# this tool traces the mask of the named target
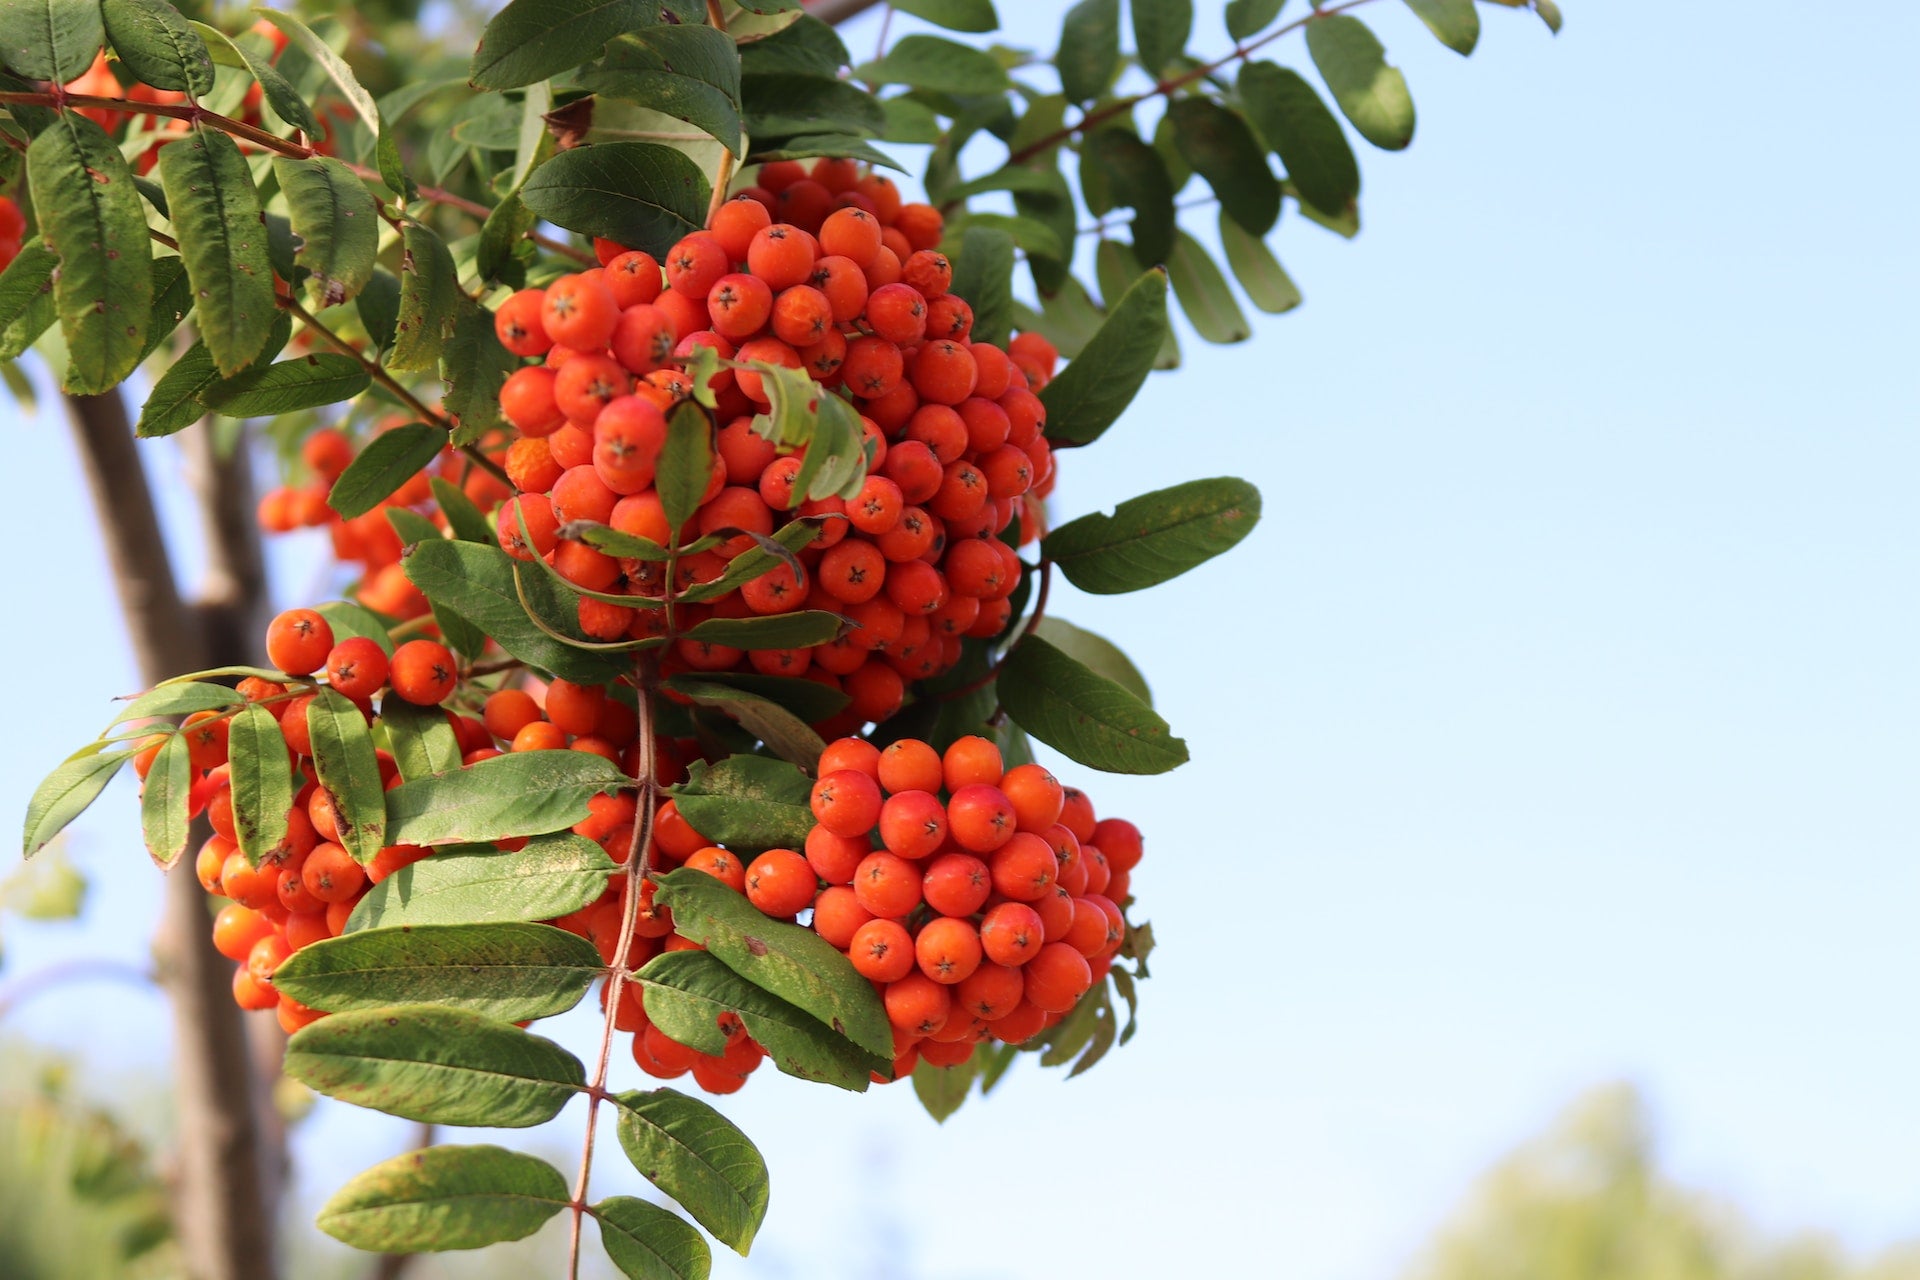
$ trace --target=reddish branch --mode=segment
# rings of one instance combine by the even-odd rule
[[[626,879],[622,899],[622,915],[617,952],[608,968],[604,1024],[594,1071],[588,1090],[589,1096],[581,1161],[572,1195],[568,1274],[570,1280],[578,1280],[581,1255],[581,1238],[596,1138],[598,1107],[608,1095],[605,1090],[620,1003],[629,975],[627,967],[643,888],[650,869],[651,840],[658,794],[653,695],[658,673],[650,653],[636,656],[633,678],[637,695],[639,746],[635,777],[638,810],[625,863]]]

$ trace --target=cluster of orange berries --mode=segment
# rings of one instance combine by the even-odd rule
[[[207,892],[231,900],[215,917],[212,937],[219,952],[238,963],[233,983],[234,1000],[245,1009],[278,1008],[281,1023],[290,1032],[323,1015],[275,992],[271,978],[280,963],[300,947],[338,934],[369,886],[433,851],[414,845],[389,845],[363,866],[341,845],[337,799],[317,780],[307,716],[320,677],[374,723],[376,696],[437,707],[454,694],[460,676],[453,654],[436,641],[419,639],[400,644],[391,654],[373,638],[353,636],[337,640],[328,619],[313,610],[294,609],[275,617],[266,635],[269,660],[289,678],[283,682],[252,676],[240,682],[236,692],[275,715],[295,769],[304,779],[288,812],[286,836],[254,866],[237,847],[228,756],[230,713],[199,711],[185,721],[193,780],[188,810],[206,814],[214,833],[196,854],[196,875]],[[468,765],[500,753],[496,735],[521,750],[568,745],[569,735],[534,706],[530,716],[517,716],[516,698],[532,703],[530,694],[493,694],[484,718],[447,711],[448,720]],[[573,743],[616,760],[637,738],[637,717],[598,687],[556,686],[548,690],[547,712],[560,722],[583,731]],[[383,749],[376,752],[382,783],[390,789],[400,781],[394,758]],[[156,739],[135,758],[136,773],[144,780],[162,743]],[[585,735],[595,729],[605,736],[589,742]]]
[[[435,475],[450,481],[481,510],[490,511],[512,492],[490,473],[449,448],[373,508],[357,517],[343,518],[327,503],[331,488],[355,458],[355,443],[342,431],[329,427],[312,432],[301,444],[301,463],[310,478],[304,484],[276,486],[264,495],[257,506],[257,523],[268,533],[287,533],[299,528],[327,528],[336,560],[358,566],[360,573],[352,598],[375,612],[401,620],[423,617],[430,607],[424,595],[408,579],[401,565],[403,542],[386,515],[391,508],[405,508],[426,516],[444,529],[447,521],[434,499],[430,484]],[[408,421],[397,416],[381,424],[374,434]]]
[[[592,593],[658,597],[665,589],[661,564],[616,558],[561,533],[573,521],[595,522],[667,547],[716,533],[726,540],[679,560],[680,587],[719,579],[733,558],[793,519],[818,519],[820,534],[799,553],[805,576],[782,564],[714,602],[689,608],[685,622],[823,608],[853,623],[840,639],[806,649],[748,650],[681,637],[663,660],[666,669],[808,676],[850,694],[842,728],[883,720],[901,707],[907,682],[945,673],[960,659],[962,636],[993,637],[1006,626],[1022,563],[1002,535],[1019,516],[1022,543],[1038,536],[1055,473],[1038,392],[1052,375],[1058,352],[1041,336],[1022,333],[1003,348],[971,339],[972,309],[950,291],[952,265],[938,250],[943,218],[931,205],[904,203],[890,180],[842,160],[820,160],[809,171],[793,161],[763,165],[754,185],[719,207],[706,230],[684,237],[660,260],[599,241],[601,266],[514,294],[496,312],[497,335],[513,354],[540,360],[513,371],[501,391],[501,410],[518,431],[504,464],[520,493],[498,515],[500,545],[517,558],[545,557],[564,578]],[[859,413],[873,462],[857,495],[810,500],[794,490],[805,452],[783,452],[753,427],[774,396],[757,364],[804,370],[822,395],[845,392]],[[727,362],[708,381],[717,403],[717,456],[701,506],[682,529],[672,529],[653,483],[671,409],[694,390],[683,363],[703,346]],[[599,641],[656,635],[661,611],[585,596],[579,625]]]
[[[822,755],[810,803],[817,822],[800,850],[772,848],[748,860],[707,840],[668,802],[657,814],[650,864],[661,871],[680,865],[706,872],[739,891],[770,918],[804,924],[841,951],[880,994],[895,1034],[894,1079],[907,1077],[920,1059],[942,1067],[960,1064],[986,1039],[1023,1044],[1061,1021],[1106,974],[1128,935],[1123,909],[1143,846],[1138,828],[1121,819],[1097,820],[1090,800],[1035,764],[1006,769],[996,745],[970,736],[940,752],[921,740],[902,739],[881,750],[859,737],[837,740]],[[762,1052],[737,1022],[725,1027],[730,1041],[725,1055],[708,1055],[676,1041],[647,1019],[638,990],[624,986],[615,1025],[633,1034],[633,1059],[649,1074],[667,1080],[689,1074],[709,1092],[732,1093],[756,1067]],[[659,952],[698,947],[674,933],[670,910],[652,904],[652,883],[645,885],[626,960],[636,968]],[[594,941],[609,964],[617,950],[622,906],[617,885],[590,907],[554,922]],[[581,835],[632,829],[632,801],[602,796]]]
[[[9,198],[0,197],[0,270],[4,270],[18,255],[21,250],[27,226],[25,217],[16,203]]]

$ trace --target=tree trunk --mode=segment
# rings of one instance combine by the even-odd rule
[[[164,878],[164,907],[155,945],[158,976],[171,997],[174,1035],[178,1180],[173,1205],[177,1231],[193,1280],[270,1280],[274,1272],[274,1193],[284,1172],[279,1142],[262,1142],[271,1130],[261,1124],[267,1099],[252,1065],[248,1030],[230,992],[232,965],[212,947],[207,899],[187,865]],[[233,515],[250,512],[244,453],[222,464],[207,443],[196,486],[208,531],[215,594],[203,605],[189,604],[179,592],[123,400],[118,392],[65,398],[141,676],[149,683],[188,670],[251,660],[246,628],[265,600],[257,536]],[[210,436],[205,423],[194,434]]]

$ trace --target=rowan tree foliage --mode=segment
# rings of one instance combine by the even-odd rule
[[[498,1145],[437,1144],[368,1170],[333,1196],[319,1225],[347,1243],[386,1253],[483,1247],[569,1214],[575,1273],[588,1221],[629,1276],[704,1276],[710,1237],[745,1254],[769,1206],[768,1172],[747,1136],[691,1092],[609,1088],[616,1046],[648,1074],[729,1094],[759,1066],[855,1092],[903,1078],[941,1120],[1027,1055],[1078,1075],[1130,1038],[1153,939],[1132,882],[1143,834],[1033,760],[1036,741],[1083,770],[1153,775],[1188,757],[1122,649],[1048,609],[1055,577],[1094,594],[1149,589],[1234,547],[1258,520],[1259,494],[1237,478],[1188,478],[1090,514],[1049,510],[1054,477],[1117,422],[1152,370],[1178,367],[1168,292],[1204,342],[1250,338],[1243,302],[1277,315],[1301,300],[1271,246],[1284,209],[1349,238],[1360,227],[1354,138],[1393,151],[1413,140],[1413,100],[1353,1],[1320,7],[1230,0],[1225,46],[1198,48],[1190,0],[1085,0],[1065,12],[1055,52],[997,44],[992,0],[912,0],[894,7],[919,21],[861,60],[832,23],[867,6],[782,0],[512,0],[475,34],[406,3],[212,13],[159,0],[16,0],[0,8],[1,366],[20,395],[30,352],[76,398],[139,387],[138,437],[207,432],[229,456],[271,440],[285,474],[257,513],[268,533],[324,525],[352,579],[344,599],[282,613],[264,635],[267,665],[229,664],[161,680],[50,774],[26,815],[32,857],[129,765],[141,778],[143,841],[163,870],[191,851],[241,1008],[277,1011],[290,1076],[331,1097],[441,1126],[534,1127],[582,1097],[589,1121],[577,1172]],[[680,1209],[590,1193],[597,1116],[609,1110],[624,1154]],[[599,991],[605,1033],[583,1056],[527,1028]],[[1481,17],[1473,0],[1405,0],[1447,49],[1471,53]]]

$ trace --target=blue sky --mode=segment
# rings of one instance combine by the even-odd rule
[[[764,1147],[776,1181],[764,1252],[717,1275],[841,1276],[856,1268],[808,1258],[821,1234],[857,1249],[860,1273],[925,1277],[1222,1274],[1361,1280],[1394,1275],[1476,1173],[1587,1085],[1626,1076],[1648,1089],[1671,1165],[1775,1227],[1826,1226],[1860,1249],[1920,1234],[1910,1152],[1920,1124],[1920,1035],[1910,1028],[1920,716],[1915,339],[1910,64],[1920,17],[1900,3],[1623,6],[1573,2],[1557,42],[1530,15],[1485,8],[1481,50],[1461,61],[1390,4],[1365,9],[1411,83],[1421,122],[1410,152],[1363,154],[1365,233],[1351,244],[1297,220],[1275,242],[1308,302],[1237,348],[1186,342],[1187,368],[1155,379],[1101,446],[1068,457],[1056,507],[1074,515],[1183,478],[1244,473],[1265,493],[1264,524],[1237,552],[1141,599],[1058,596],[1060,614],[1124,641],[1195,760],[1162,779],[1072,778],[1149,834],[1136,889],[1160,941],[1135,1043],[1072,1084],[1023,1065],[994,1098],[936,1129],[901,1092],[849,1099],[759,1076],[729,1109]],[[18,814],[39,774],[109,717],[104,695],[134,688],[85,496],[60,423],[45,414],[14,425],[15,589],[36,620],[9,633],[13,730],[0,746],[0,811]],[[72,851],[97,881],[84,929],[4,925],[8,975],[81,951],[139,956],[156,895],[128,792],[117,791],[76,828]],[[164,1020],[153,1001],[107,990],[29,1008],[19,1029],[142,1074],[164,1065]],[[403,1141],[404,1127],[325,1109],[304,1135],[316,1195]],[[1013,43],[1050,41],[1056,7],[1002,5]],[[311,581],[311,549],[282,548],[289,594]],[[1204,15],[1194,49],[1225,47]],[[950,1208],[965,1196],[980,1209],[958,1230]],[[147,455],[163,479],[178,466],[163,446]]]

